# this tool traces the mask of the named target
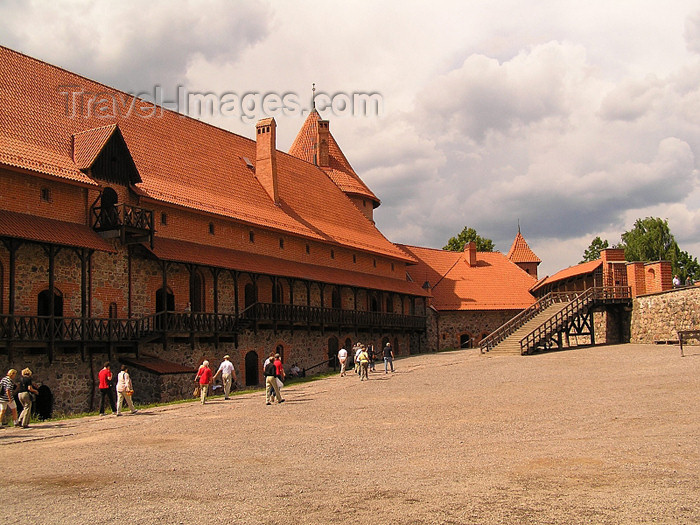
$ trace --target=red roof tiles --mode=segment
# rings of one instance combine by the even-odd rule
[[[465,258],[465,253],[418,247],[398,245],[416,258],[419,262],[408,271],[416,283],[423,284],[426,280],[430,285],[433,296],[433,306],[438,310],[517,310],[526,308],[534,303],[534,298],[528,291],[536,280],[499,252],[477,252],[477,266],[470,266]]]
[[[532,287],[531,292],[541,288],[547,284],[551,284],[558,281],[562,281],[571,278],[590,274],[602,265],[602,259],[598,259],[598,260],[586,262],[573,266],[564,269],[551,276],[548,276],[538,281],[535,286]]]
[[[0,163],[82,183],[95,184],[79,168],[86,166],[111,126],[118,125],[143,182],[137,185],[139,194],[152,199],[307,238],[344,246],[408,262],[410,258],[385,238],[320,168],[293,156],[278,152],[278,178],[281,206],[276,206],[242,159],[256,159],[254,141],[165,109],[152,112],[127,111],[134,101],[132,96],[0,46],[0,91],[4,95],[0,110]],[[115,101],[115,114],[79,111],[72,115],[70,90],[99,95]],[[77,157],[73,159],[73,137],[78,141]],[[336,161],[349,167],[341,152]],[[136,99],[137,106],[149,104]]]
[[[0,210],[0,236],[22,239],[74,247],[83,247],[101,251],[114,252],[112,246],[91,229],[85,225],[33,216],[4,210]]]
[[[369,198],[375,203],[375,208],[381,202],[356,174],[331,133],[329,131],[329,166],[322,168],[333,182],[344,192]],[[321,118],[317,111],[313,110],[306,119],[289,150],[289,154],[313,164],[316,153],[316,146],[318,123]]]
[[[506,257],[514,263],[541,263],[541,261],[531,249],[519,230]]]
[[[300,279],[304,279],[333,284],[389,291],[423,296],[427,295],[419,284],[400,278],[390,278],[369,274],[292,261],[246,252],[168,239],[156,238],[152,250],[147,246],[159,259],[174,262],[191,263],[227,269],[232,269]]]

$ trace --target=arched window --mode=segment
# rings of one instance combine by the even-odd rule
[[[205,280],[203,274],[198,270],[194,272],[192,283],[191,298],[191,308],[193,312],[202,312],[206,311],[205,288]]]
[[[390,295],[386,297],[386,302],[385,300],[386,306],[386,310],[384,310],[388,313],[393,313],[394,309],[393,308],[393,297]]]
[[[278,304],[284,304],[284,289],[282,283],[278,280],[276,284],[273,285],[272,290],[272,302]]]
[[[280,355],[280,358],[283,363],[284,361],[284,347],[282,344],[278,344],[275,349],[275,353]]]
[[[49,316],[51,313],[51,298],[49,290],[47,289],[38,294],[37,309],[37,316]],[[53,313],[55,317],[63,317],[63,298],[62,294],[58,289],[54,289],[53,308]]]
[[[332,308],[340,309],[342,307],[341,300],[341,296],[339,291],[337,288],[333,288],[331,296]]]

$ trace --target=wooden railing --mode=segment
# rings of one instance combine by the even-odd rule
[[[550,337],[568,327],[572,320],[594,304],[615,303],[631,300],[631,288],[625,287],[600,287],[590,288],[579,294],[562,309],[525,336],[520,342],[521,354],[528,353],[543,341],[547,341]]]
[[[43,342],[136,342],[165,333],[234,334],[249,326],[250,322],[276,322],[284,324],[300,323],[306,326],[347,327],[389,329],[424,330],[426,317],[376,312],[356,311],[296,305],[267,303],[256,303],[237,315],[230,313],[183,312],[160,312],[140,318],[123,319],[105,318],[57,317],[16,315],[0,315],[0,341]]]
[[[582,292],[570,291],[572,292],[551,292],[541,298],[535,303],[515,316],[491,333],[480,342],[480,349],[482,353],[489,351],[547,308],[553,304],[566,302],[570,301]]]

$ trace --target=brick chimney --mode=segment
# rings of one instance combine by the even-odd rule
[[[257,178],[262,186],[276,205],[280,204],[278,187],[276,153],[276,123],[274,118],[267,118],[259,121],[256,125],[256,154],[255,173]]]
[[[329,120],[319,120],[317,126],[317,164],[321,167],[329,167]]]
[[[470,267],[475,267],[477,264],[476,247],[476,243],[472,241],[465,245],[464,250],[465,260]]]

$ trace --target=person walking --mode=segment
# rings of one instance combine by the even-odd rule
[[[231,388],[233,382],[237,381],[234,365],[230,361],[230,355],[225,355],[217,371],[212,380],[213,381],[221,374],[225,398],[224,399],[228,401]]]
[[[109,366],[109,362],[105,362],[102,368],[98,374],[100,396],[99,416],[105,416],[105,402],[107,398],[109,401],[109,405],[113,413],[116,413],[116,409],[114,397],[112,390],[111,382],[113,378],[113,376]]]
[[[32,381],[32,371],[28,368],[24,368],[21,373],[22,376],[20,380],[19,391],[18,397],[23,409],[18,419],[20,424],[23,428],[27,428],[30,422],[32,405],[34,396],[38,394],[38,390]]]
[[[277,385],[281,397],[281,389],[283,385],[283,381],[286,380],[286,374],[282,362],[280,354],[275,354],[274,365],[275,363],[277,378]],[[278,402],[282,402],[279,399]]]
[[[266,405],[271,405],[272,401],[276,396],[278,403],[284,402],[281,396],[277,382],[277,369],[274,358],[267,361],[264,369],[266,400]]]
[[[354,367],[355,373],[359,375],[360,371],[359,356],[362,351],[362,345],[358,342],[355,347],[354,358]]]
[[[7,409],[11,410],[14,425],[17,426],[19,423],[17,416],[17,409],[14,397],[14,392],[15,386],[14,379],[17,374],[17,369],[10,369],[5,377],[0,382],[0,425],[4,420]]]
[[[340,375],[341,377],[345,376],[345,372],[346,368],[348,354],[347,350],[343,347],[339,350],[338,354],[338,358],[340,365]]]
[[[361,381],[368,380],[369,358],[367,351],[363,346],[359,355],[360,369],[360,375]]]
[[[388,372],[388,365],[390,365],[391,371],[394,374],[394,367],[393,363],[394,355],[393,350],[390,343],[387,342],[383,350],[383,357],[384,361],[385,373],[386,375]]]
[[[375,370],[375,361],[377,356],[375,355],[373,344],[369,344],[367,347],[367,353],[369,357],[369,370],[374,372]]]
[[[118,377],[116,389],[117,391],[116,416],[121,416],[121,408],[125,400],[132,414],[139,412],[135,408],[132,400],[132,396],[134,391],[131,379],[126,365],[122,365]]]
[[[204,360],[197,373],[195,380],[199,382],[200,388],[200,398],[201,404],[205,404],[208,393],[209,386],[212,382],[212,371],[209,367],[209,363],[208,360]]]

